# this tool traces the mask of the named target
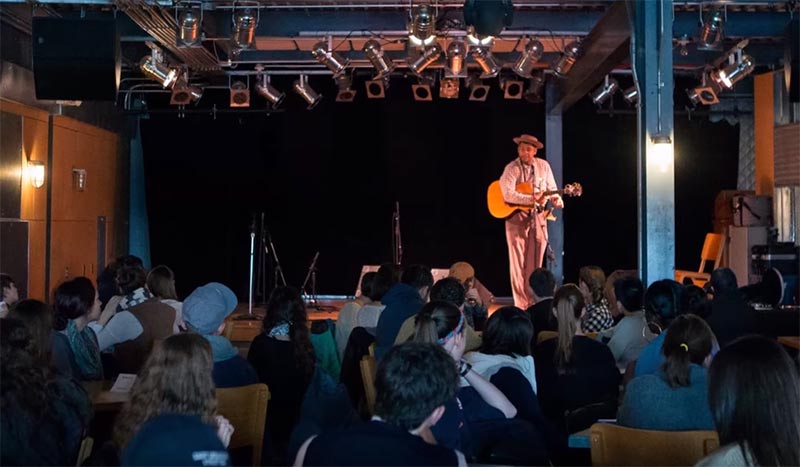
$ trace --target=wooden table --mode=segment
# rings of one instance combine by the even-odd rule
[[[81,383],[89,395],[95,412],[117,412],[121,410],[124,405],[130,398],[130,394],[126,392],[113,392],[108,390],[111,386],[111,381],[89,381]]]
[[[778,343],[791,348],[798,350],[800,350],[800,336],[779,336],[778,339]]]

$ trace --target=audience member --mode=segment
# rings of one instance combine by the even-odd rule
[[[643,308],[643,299],[644,291],[642,282],[636,277],[626,277],[618,280],[614,285],[615,293],[617,300],[617,307],[623,311],[624,316],[620,322],[615,326],[598,334],[598,340],[607,341],[607,344],[613,355],[620,371],[624,372],[628,364],[636,360],[644,347],[655,337],[648,327]]]
[[[708,297],[708,293],[700,287],[693,285],[687,285],[686,289],[687,311],[692,314],[699,316],[708,322],[711,312],[711,302]]]
[[[138,257],[133,255],[124,255],[117,258],[106,266],[102,272],[97,276],[98,292],[99,296],[103,309],[104,309],[112,297],[116,296],[120,293],[117,278],[117,271],[124,266],[129,267],[135,267],[144,268],[142,260]]]
[[[383,297],[389,289],[399,282],[400,274],[400,266],[390,263],[384,263],[379,268],[373,280],[372,288],[373,298],[373,303],[365,305],[361,308],[357,316],[355,327],[364,327],[373,337],[381,314],[386,305],[382,303]]]
[[[613,418],[618,397],[620,376],[613,355],[607,346],[584,335],[581,326],[584,309],[583,295],[578,287],[573,284],[566,284],[558,290],[554,298],[554,310],[558,325],[558,338],[544,341],[536,347],[537,394],[542,408],[548,419],[562,429],[567,429],[568,421],[565,415],[569,412],[595,404],[605,405],[609,406],[608,413],[601,413],[602,418]],[[578,431],[589,426],[573,430]]]
[[[175,277],[173,271],[167,266],[163,265],[159,265],[150,270],[147,276],[146,282],[147,288],[154,297],[158,299],[163,303],[168,305],[175,309],[175,322],[173,326],[173,333],[176,334],[186,328],[182,318],[182,303],[178,299],[175,287]]]
[[[373,283],[377,272],[366,272],[361,279],[360,288],[361,294],[355,300],[345,303],[339,312],[335,328],[335,338],[339,360],[342,361],[347,342],[352,331],[356,326],[358,314],[363,306],[373,303],[373,298],[375,295],[373,291]]]
[[[453,264],[449,270],[448,277],[458,280],[465,290],[465,302],[463,310],[468,323],[473,329],[479,330],[483,330],[488,314],[488,308],[487,303],[485,303],[477,286],[477,281],[475,277],[475,271],[472,265],[467,262],[461,261]]]
[[[605,281],[605,275],[602,269],[597,266],[584,266],[579,271],[579,287],[583,295],[586,306],[586,312],[583,319],[582,328],[583,332],[598,332],[610,328],[614,325],[614,321],[603,293],[603,289]]]
[[[453,398],[457,389],[458,374],[450,356],[437,345],[414,343],[406,343],[390,349],[379,364],[375,381],[376,396],[375,415],[369,423],[358,426],[336,433],[328,433],[309,438],[301,447],[295,460],[296,465],[467,465],[464,456],[461,452],[437,444],[430,434],[431,427],[435,426],[446,411],[445,404]]]
[[[19,300],[19,292],[13,279],[9,274],[2,273],[0,276],[0,290],[2,293],[0,299],[0,319],[6,317],[11,306]]]
[[[681,296],[685,297],[685,289],[683,285],[673,280],[666,279],[652,283],[647,289],[645,296],[645,311],[650,329],[658,334],[640,353],[635,365],[635,376],[656,373],[664,361],[662,350],[663,343],[666,336],[666,330],[675,318],[686,310],[687,304],[683,303]]]
[[[662,348],[665,360],[657,374],[648,374],[634,378],[627,386],[623,401],[618,414],[618,424],[640,429],[685,431],[714,429],[708,402],[707,366],[710,360],[713,337],[710,327],[700,318],[693,315],[681,315],[674,320],[668,329]]]
[[[227,286],[216,282],[212,282],[195,289],[185,300],[183,304],[183,320],[188,330],[201,335],[208,341],[211,346],[213,359],[213,379],[216,387],[225,388],[242,386],[258,383],[258,377],[254,369],[239,353],[238,349],[222,334],[226,325],[225,320],[235,309],[238,303],[236,296]]]
[[[224,417],[216,415],[216,396],[212,376],[213,359],[211,345],[199,335],[192,333],[172,335],[156,347],[148,358],[132,388],[129,399],[115,421],[114,440],[124,459],[153,459],[147,452],[141,453],[138,449],[146,449],[150,443],[144,442],[158,428],[159,415],[186,415],[182,421],[187,424],[179,427],[177,422],[181,418],[170,418],[174,432],[195,426],[198,421],[215,428],[222,442],[226,447],[234,428]],[[176,451],[186,448],[177,444],[178,439],[168,437],[160,439],[162,447],[169,446]],[[137,434],[142,436],[135,443],[131,442]],[[156,425],[146,425],[151,419]]]
[[[763,337],[750,336],[738,339],[721,350],[712,363],[709,372],[709,401],[721,448],[700,462],[698,466],[737,466],[746,465],[769,466],[800,466],[800,449],[797,444],[800,437],[800,385],[796,366],[781,346]]]
[[[43,365],[47,366],[52,365],[63,376],[79,379],[77,371],[73,377],[74,358],[65,337],[53,330],[53,311],[51,307],[43,302],[32,299],[26,299],[16,302],[10,309],[7,318],[16,320],[24,324],[33,341],[31,346],[36,352],[33,356]],[[65,341],[62,346],[61,338]]]
[[[61,284],[55,290],[53,329],[55,330],[53,342],[54,358],[54,365],[62,371],[69,369],[71,376],[79,380],[102,380],[104,375],[97,335],[87,326],[89,322],[97,320],[101,312],[98,294],[90,279],[83,277],[79,277]]]
[[[315,371],[316,358],[309,336],[309,329],[306,308],[299,291],[292,287],[280,287],[273,290],[267,304],[262,333],[253,340],[247,358],[256,370],[260,382],[264,383],[269,387],[271,398],[266,420],[268,439],[271,445],[271,451],[267,455],[279,462],[285,462],[285,457],[291,431],[297,422],[303,397]]]
[[[121,460],[121,466],[231,466],[230,457],[226,449],[227,442],[223,441],[217,427],[204,422],[199,415],[193,414],[164,413],[155,416],[143,424],[128,444]],[[231,425],[224,425],[226,430],[225,437],[229,439],[233,431]]]
[[[739,290],[734,272],[728,268],[720,268],[712,271],[710,281],[713,298],[711,305],[711,314],[708,321],[721,347],[741,336],[757,332],[755,312],[751,306],[747,304],[744,297]]]
[[[37,342],[23,323],[16,319],[0,319],[0,447],[0,465],[75,465],[80,444],[84,433],[88,428],[92,413],[91,403],[86,393],[76,381],[52,371],[40,358],[41,350],[36,348]]]
[[[377,324],[375,336],[376,340],[375,356],[379,360],[390,347],[394,345],[398,333],[404,321],[417,313],[427,301],[430,289],[433,284],[433,277],[429,267],[421,265],[411,265],[402,272],[401,282],[392,286],[382,298],[382,303],[387,306],[381,313]]]
[[[529,278],[529,283],[533,292],[535,303],[526,310],[532,322],[533,328],[533,337],[531,342],[531,346],[535,346],[538,338],[538,334],[543,331],[557,331],[558,327],[553,311],[553,296],[555,292],[556,281],[552,272],[544,268],[536,268]]]

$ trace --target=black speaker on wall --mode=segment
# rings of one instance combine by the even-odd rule
[[[33,48],[33,63],[36,98],[50,100],[115,100],[120,80],[120,49],[115,20],[111,18],[97,19],[34,17],[32,26]]]

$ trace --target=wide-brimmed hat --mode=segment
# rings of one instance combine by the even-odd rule
[[[512,139],[517,145],[524,143],[529,144],[539,149],[543,149],[543,144],[534,136],[526,134],[523,134],[519,136]]]

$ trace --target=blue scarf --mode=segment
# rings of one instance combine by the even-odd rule
[[[94,332],[88,326],[79,331],[76,326],[74,320],[69,320],[67,327],[67,335],[69,343],[75,357],[76,362],[81,374],[81,380],[103,380],[103,370],[98,343]]]

